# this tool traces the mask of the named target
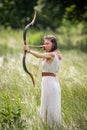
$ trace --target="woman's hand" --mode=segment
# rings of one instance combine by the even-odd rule
[[[28,46],[26,45],[24,45],[24,51],[28,52],[30,50]]]
[[[42,48],[44,51],[46,46],[44,45],[43,45]]]

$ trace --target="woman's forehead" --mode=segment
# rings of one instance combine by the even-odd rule
[[[50,39],[44,39],[44,41],[48,42],[52,42],[51,41]]]
[[[45,39],[44,42],[45,44],[48,43],[50,44],[52,42],[48,39]]]

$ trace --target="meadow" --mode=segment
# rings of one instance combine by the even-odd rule
[[[28,70],[33,74],[35,81],[35,87],[33,86],[32,81],[28,74],[27,75],[23,69],[22,63],[23,51],[23,38],[22,40],[23,31],[22,29],[18,30],[12,30],[10,27],[6,29],[4,27],[0,27],[0,130],[51,130],[46,125],[41,122],[39,115],[40,102],[41,90],[41,70],[42,72],[41,60],[34,57],[29,54],[27,54],[26,62]],[[85,33],[83,36],[82,28],[81,24],[76,28],[72,27],[68,29],[61,27],[58,33],[53,32],[49,29],[46,31],[30,30],[30,31],[27,35],[27,42],[30,44],[38,45],[42,45],[43,43],[43,35],[50,34],[55,34],[58,39],[60,50],[62,54],[62,64],[59,72],[57,76],[61,86],[62,106],[62,116],[63,124],[61,130],[87,130],[87,54],[86,50],[87,44],[87,39]],[[38,51],[42,52],[44,51],[40,49]]]

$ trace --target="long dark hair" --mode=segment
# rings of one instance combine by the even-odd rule
[[[58,49],[57,41],[55,36],[51,35],[46,35],[48,36],[44,36],[44,39],[50,40],[52,43],[52,48],[50,52],[55,51],[57,49]]]

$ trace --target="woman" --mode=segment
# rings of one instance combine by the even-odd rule
[[[31,50],[25,45],[24,46],[24,50],[28,52],[38,58],[43,58],[43,64],[42,62],[43,67],[42,76],[42,83],[41,100],[41,106],[40,113],[42,120],[46,122],[49,125],[58,124],[60,126],[62,124],[61,113],[61,91],[59,83],[57,80],[56,75],[59,70],[59,69],[61,62],[61,58],[62,60],[61,54],[58,49],[57,42],[56,38],[52,35],[49,35],[44,37],[44,45],[41,47],[47,52],[45,53],[41,53]]]

